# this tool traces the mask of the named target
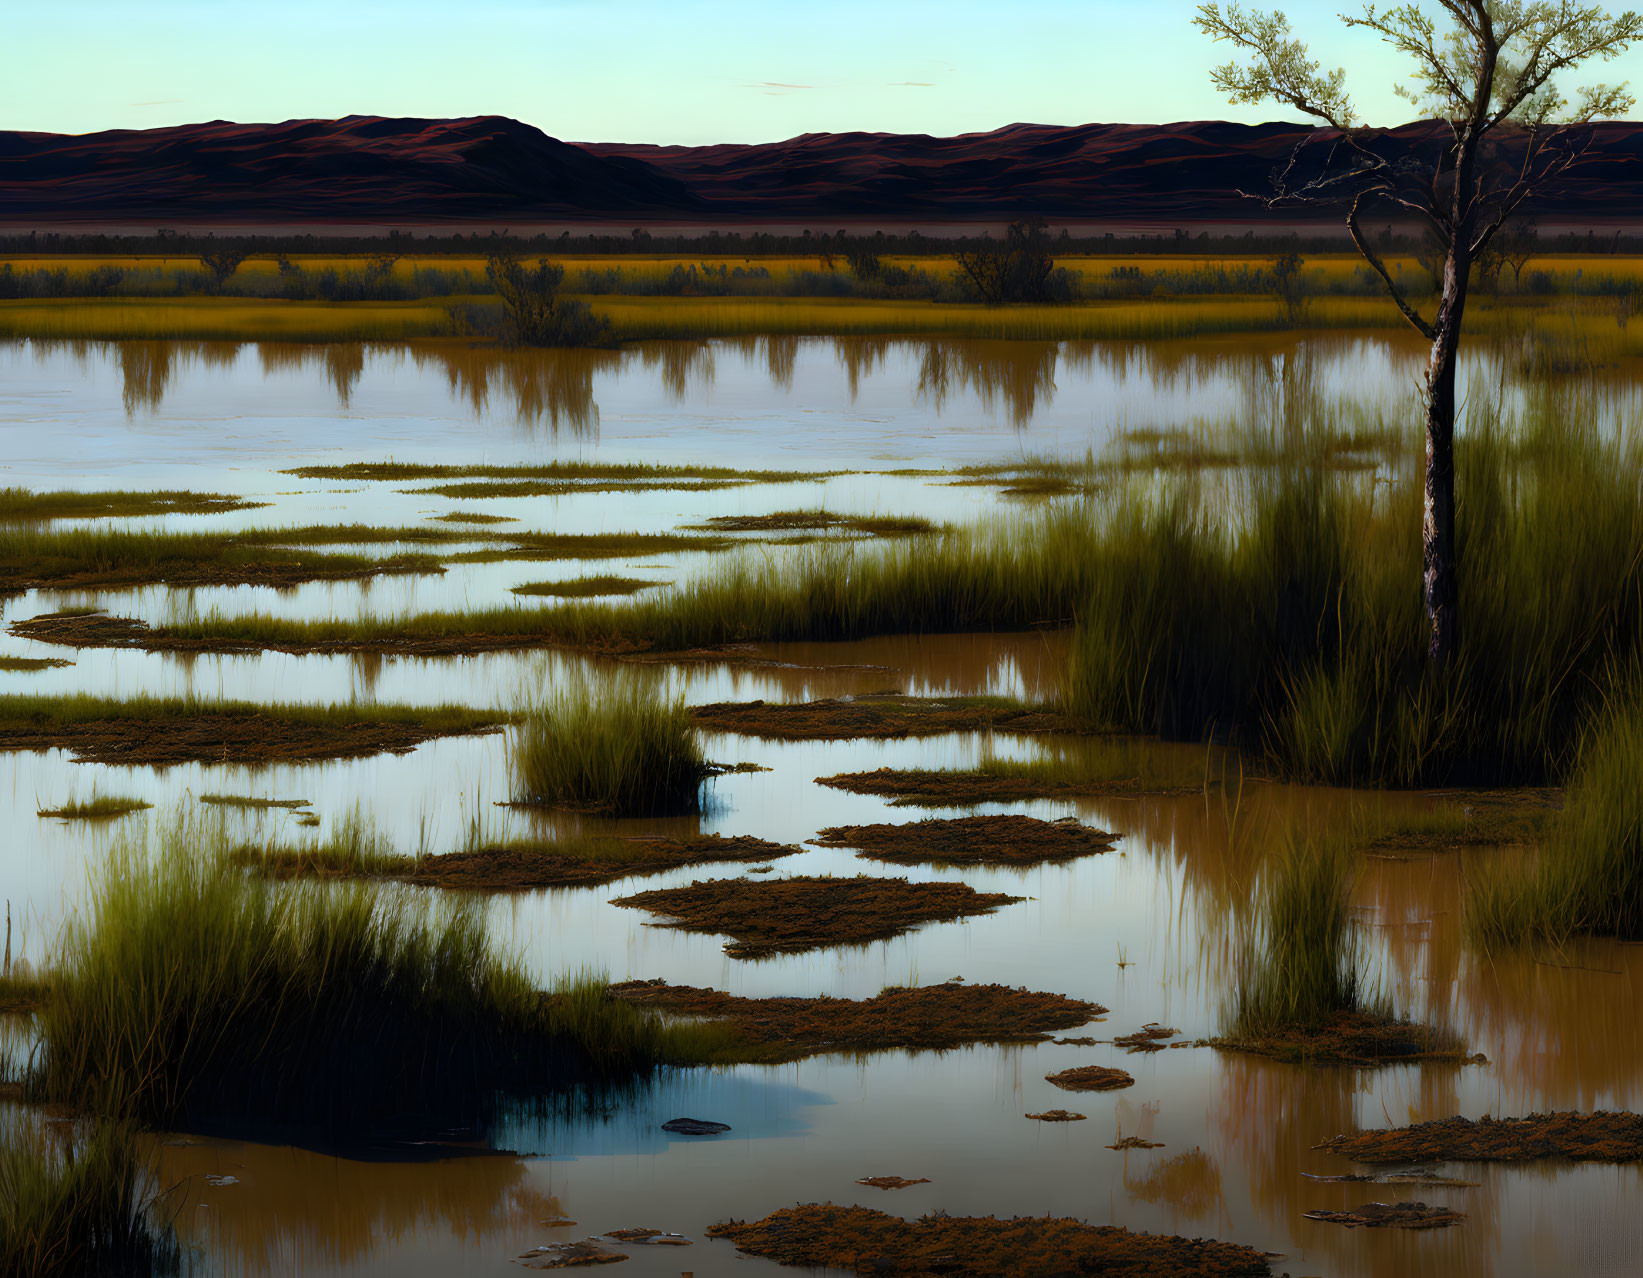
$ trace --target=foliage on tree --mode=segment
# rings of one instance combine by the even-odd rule
[[[508,313],[520,343],[537,346],[581,346],[601,344],[609,338],[609,322],[596,316],[585,303],[574,299],[561,299],[558,295],[564,273],[562,266],[539,258],[534,267],[525,267],[515,256],[493,255],[487,261],[486,273]]]
[[[1043,220],[1035,218],[1011,224],[1002,242],[988,242],[963,248],[954,254],[961,275],[986,304],[994,305],[1015,302],[1045,302],[1053,300],[1050,283],[1054,265],[1051,239]]]

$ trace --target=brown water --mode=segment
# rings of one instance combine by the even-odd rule
[[[1636,1167],[1452,1168],[1476,1189],[1320,1184],[1302,1175],[1351,1169],[1311,1146],[1341,1131],[1442,1117],[1643,1104],[1637,1001],[1643,948],[1591,943],[1547,962],[1479,960],[1460,940],[1457,917],[1466,874],[1512,849],[1366,859],[1354,895],[1371,976],[1406,1013],[1452,1025],[1488,1065],[1310,1070],[1192,1047],[1127,1058],[1110,1045],[989,1048],[675,1073],[601,1113],[513,1117],[487,1135],[491,1153],[410,1164],[181,1135],[157,1139],[161,1180],[179,1184],[177,1224],[202,1274],[502,1274],[527,1247],[634,1225],[684,1232],[690,1249],[633,1249],[623,1272],[658,1275],[778,1272],[701,1236],[711,1222],[807,1201],[855,1202],[906,1214],[1055,1214],[1251,1244],[1281,1254],[1274,1271],[1345,1278],[1443,1275],[1631,1274],[1643,1246]],[[411,522],[460,506],[396,491],[416,485],[295,481],[277,469],[315,461],[535,462],[559,456],[793,467],[937,466],[1100,449],[1118,434],[1268,407],[1283,395],[1293,342],[1131,348],[846,341],[658,346],[620,355],[480,356],[449,350],[195,346],[0,348],[1,482],[46,486],[167,486],[260,494],[271,509],[173,526],[349,519]],[[813,846],[779,864],[778,874],[863,873],[954,880],[1030,898],[994,914],[868,946],[752,961],[727,957],[720,939],[647,926],[647,915],[609,905],[636,882],[514,895],[490,904],[491,925],[543,980],[581,967],[760,994],[869,996],[888,984],[967,978],[1062,992],[1108,1006],[1098,1039],[1160,1021],[1192,1040],[1214,1033],[1237,974],[1231,931],[1262,855],[1278,839],[1441,800],[1248,783],[1199,748],[1142,746],[1156,767],[1200,783],[1189,795],[1009,805],[1045,817],[1073,816],[1123,835],[1114,853],[1042,868],[901,869]],[[327,824],[359,808],[404,847],[451,847],[476,817],[500,832],[524,832],[530,818],[496,805],[510,796],[503,738],[436,741],[405,756],[250,770],[203,764],[162,770],[74,764],[60,752],[0,755],[0,893],[17,912],[19,953],[41,957],[117,830],[140,832],[210,791],[309,799]],[[429,661],[84,652],[67,670],[0,676],[0,690],[506,704],[583,664],[556,653]],[[666,672],[691,701],[842,696],[892,689],[937,695],[1054,692],[1065,643],[1058,635],[905,637],[756,648],[737,664],[693,663]],[[705,813],[675,826],[802,843],[825,826],[926,815],[815,785],[815,777],[878,766],[965,766],[984,755],[1107,747],[959,734],[919,741],[776,743],[713,735],[708,756],[770,768],[712,782]],[[544,529],[665,529],[710,514],[811,506],[967,520],[1007,508],[991,491],[878,474],[726,491],[494,501],[482,507]],[[136,616],[215,607],[326,616],[500,600],[516,581],[591,569],[574,565],[500,565],[443,579],[268,591],[110,591],[97,599]],[[1309,377],[1367,413],[1395,411],[1409,393],[1408,351],[1348,337],[1314,344]],[[1432,1232],[1351,1231],[1301,1218],[1306,1210],[1414,1196],[1466,1212],[1463,1226]],[[38,819],[34,810],[95,788],[151,800],[155,814],[99,829]],[[1138,1081],[1120,1093],[1071,1097],[1043,1076],[1079,1064],[1122,1064]],[[682,1114],[731,1123],[719,1139],[671,1137],[659,1125]],[[702,565],[683,557],[591,568],[677,579]],[[1631,411],[1634,389],[1615,381],[1594,392],[1617,421]],[[889,1194],[852,1183],[875,1173],[931,1179]],[[1089,1114],[1088,1123],[1040,1125],[1022,1115],[1060,1106]],[[711,866],[643,880],[651,888],[740,872]],[[7,621],[62,602],[32,594],[3,602]],[[229,819],[265,834],[291,819],[276,813]],[[1104,1148],[1127,1134],[1163,1142],[1153,1151]],[[1471,372],[1513,390],[1501,367],[1480,359]],[[58,655],[6,635],[0,653]]]

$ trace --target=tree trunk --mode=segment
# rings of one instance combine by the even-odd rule
[[[1429,625],[1428,665],[1434,672],[1445,672],[1458,650],[1460,640],[1455,513],[1454,444],[1457,358],[1470,264],[1463,251],[1452,250],[1445,265],[1442,297],[1437,315],[1426,378],[1426,454],[1423,525],[1423,595]]]

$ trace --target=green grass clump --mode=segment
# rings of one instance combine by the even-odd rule
[[[276,1123],[295,1129],[331,1132],[483,1122],[508,1095],[536,1095],[567,1085],[615,1080],[667,1061],[692,1059],[693,1031],[673,1031],[604,997],[602,984],[584,978],[543,994],[488,939],[479,910],[376,885],[273,883],[234,866],[220,827],[175,821],[154,848],[122,844],[91,891],[89,911],[65,927],[52,964],[55,995],[36,1019],[41,1047],[26,1085],[28,1094],[146,1123],[231,1130]]]
[[[612,575],[591,575],[564,580],[527,583],[510,588],[512,594],[523,597],[544,597],[577,598],[636,594],[643,590],[669,583]]]
[[[1259,754],[1279,773],[1310,781],[1406,785],[1538,783],[1562,774],[1607,665],[1643,646],[1643,438],[1629,431],[1603,432],[1591,425],[1584,401],[1547,392],[1518,417],[1475,412],[1457,446],[1461,643],[1459,659],[1441,677],[1429,672],[1421,601],[1421,449],[1415,433],[1378,476],[1319,463],[1346,425],[1324,415],[1294,424],[1291,444],[1271,449],[1272,463],[1223,480],[1129,485],[1100,502],[1091,593],[1082,605],[1067,681],[1068,708],[1098,724],[1186,739],[1225,738]]]
[[[0,524],[40,523],[62,519],[124,518],[172,514],[214,514],[253,508],[267,503],[251,502],[232,496],[184,491],[62,491],[38,492],[16,487],[0,488]]]
[[[1643,699],[1635,682],[1612,693],[1612,701],[1587,733],[1568,790],[1564,810],[1556,820],[1545,845],[1527,861],[1491,865],[1473,885],[1466,902],[1465,921],[1468,933],[1484,946],[1521,944],[1537,940],[1559,943],[1577,934],[1594,934],[1632,940],[1643,937]]]
[[[149,1170],[139,1152],[136,1134],[124,1124],[75,1125],[66,1132],[48,1131],[34,1118],[15,1113],[0,1117],[0,1273],[37,1278],[101,1278],[113,1274],[139,1276],[176,1271],[177,1252],[169,1230],[156,1227],[148,1212],[154,1198]]]
[[[273,809],[294,810],[310,807],[310,800],[291,800],[261,797],[213,794],[205,794],[198,797],[198,802],[206,805],[256,811],[263,811]]]
[[[697,811],[699,807],[699,788],[706,771],[692,717],[682,698],[668,696],[659,682],[628,670],[594,679],[572,681],[555,687],[551,694],[528,710],[511,743],[510,758],[517,801],[595,810],[623,817]]]
[[[1243,955],[1228,1017],[1228,1036],[1235,1041],[1259,1042],[1296,1030],[1318,1030],[1339,1014],[1360,1011],[1364,995],[1359,954],[1348,911],[1353,868],[1349,846],[1342,840],[1311,841],[1290,837],[1271,853],[1257,886],[1255,911],[1241,940]]]
[[[95,794],[86,800],[69,799],[57,808],[38,810],[37,815],[42,818],[54,818],[68,820],[106,821],[152,808],[152,803],[134,798]]]
[[[74,665],[72,661],[55,658],[25,658],[6,656],[0,656],[0,672],[9,673],[36,673],[47,669],[62,668]]]

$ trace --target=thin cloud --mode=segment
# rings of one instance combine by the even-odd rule
[[[901,82],[890,82],[889,87],[934,87],[933,82],[926,82],[905,81]]]

